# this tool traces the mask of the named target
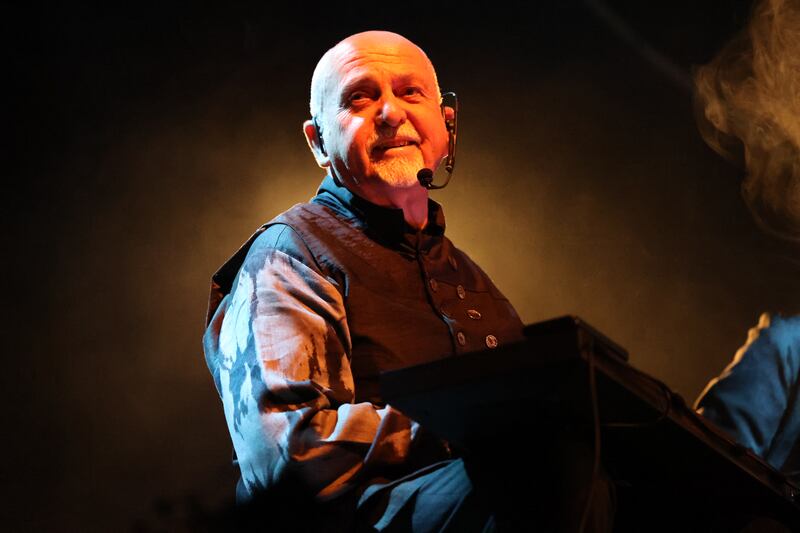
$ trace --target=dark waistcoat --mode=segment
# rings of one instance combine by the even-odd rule
[[[429,223],[423,231],[415,231],[405,224],[402,211],[375,206],[337,185],[328,176],[310,203],[296,205],[260,228],[251,238],[213,277],[208,319],[212,317],[222,298],[228,293],[253,241],[268,227],[278,224],[292,227],[306,249],[282,250],[292,256],[298,257],[337,285],[343,297],[352,344],[351,363],[356,391],[356,402],[369,401],[382,404],[377,384],[380,372],[488,348],[522,339],[522,323],[512,306],[480,268],[444,236],[444,219],[439,205],[429,201]]]

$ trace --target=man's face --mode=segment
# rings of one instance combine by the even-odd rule
[[[416,46],[404,40],[363,37],[343,46],[332,57],[324,91],[321,126],[324,147],[337,176],[354,190],[390,192],[394,189],[419,187],[416,174],[423,167],[435,169],[446,154],[447,134],[439,105],[439,94],[432,66],[428,60]]]

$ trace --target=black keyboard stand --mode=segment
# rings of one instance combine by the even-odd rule
[[[537,463],[548,460],[542,454],[553,435],[581,435],[593,446],[595,425],[599,421],[599,439],[603,466],[616,485],[618,500],[615,531],[800,531],[799,487],[702,418],[664,384],[628,364],[626,351],[576,317],[564,317],[526,327],[525,342],[381,374],[382,399],[446,440],[471,462],[490,464],[510,478],[523,474],[531,486],[536,484]]]

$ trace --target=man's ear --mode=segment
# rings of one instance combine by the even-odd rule
[[[330,165],[330,159],[323,149],[319,139],[317,129],[313,121],[309,119],[303,123],[303,132],[309,147],[318,165],[322,168],[328,168]]]

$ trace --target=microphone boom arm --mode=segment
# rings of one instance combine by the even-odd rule
[[[428,168],[421,169],[417,174],[417,178],[422,186],[429,190],[441,189],[447,186],[451,178],[455,165],[457,130],[457,119],[459,108],[458,99],[456,93],[452,92],[447,92],[442,94],[442,113],[448,133],[448,152],[444,162],[445,169],[448,173],[447,177],[443,183],[439,185],[433,185],[433,170]],[[451,99],[450,106],[453,110],[453,115],[451,119],[446,118],[445,107],[446,107],[445,98]]]

